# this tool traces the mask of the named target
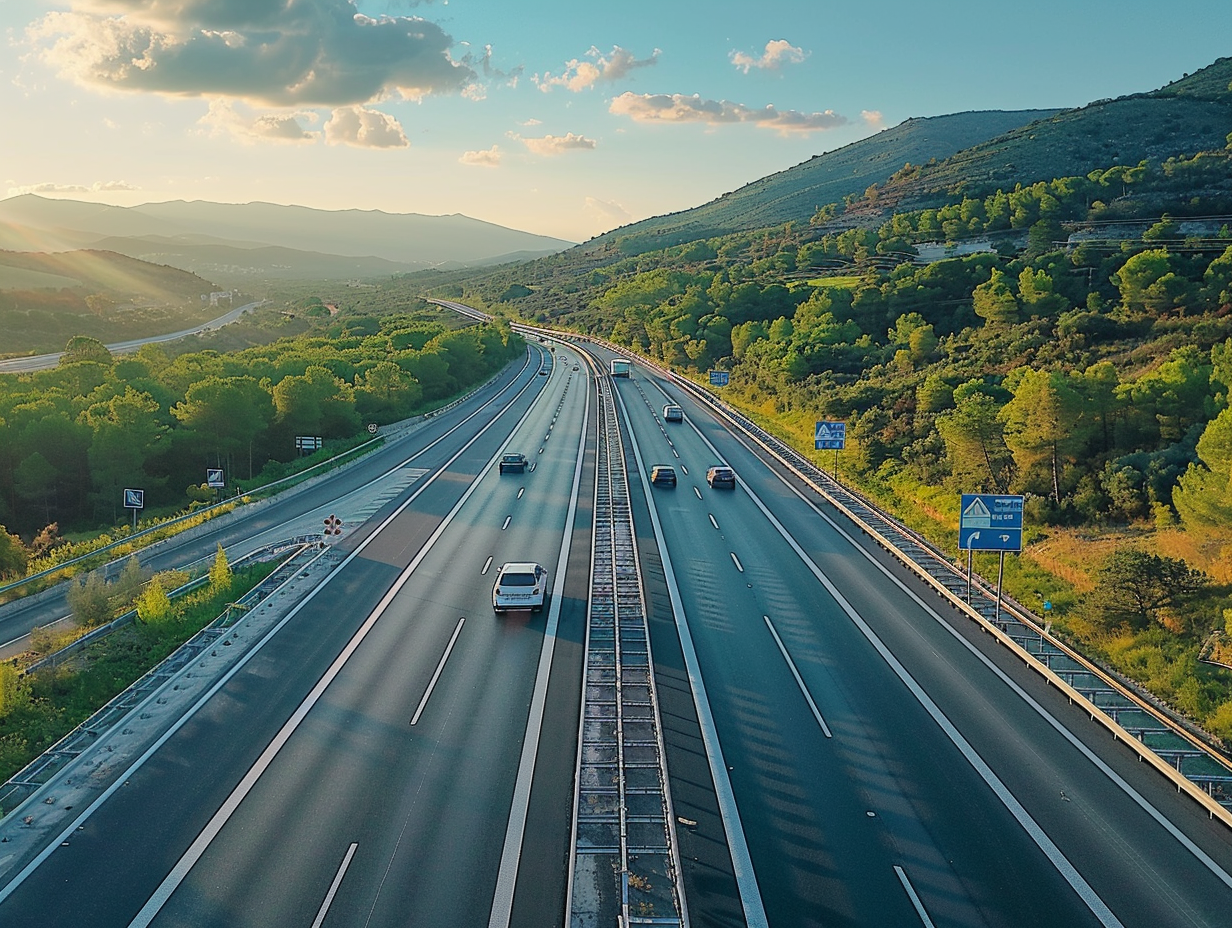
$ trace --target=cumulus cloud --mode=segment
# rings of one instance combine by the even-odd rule
[[[778,70],[787,64],[801,63],[809,55],[803,49],[793,46],[784,39],[768,41],[760,58],[738,51],[731,51],[730,58],[735,67],[747,74],[754,68],[765,70]]]
[[[318,116],[310,111],[253,113],[224,99],[212,100],[206,114],[198,122],[213,135],[225,135],[245,143],[272,142],[294,144],[312,143],[318,139],[319,133],[306,129],[304,123],[314,124]]]
[[[758,109],[727,101],[706,100],[697,95],[636,94],[626,92],[613,99],[609,107],[610,113],[627,116],[637,122],[697,122],[713,125],[733,123],[749,123],[785,134],[821,131],[848,124],[847,118],[831,111],[808,113],[791,110],[780,110],[771,105]]]
[[[400,124],[394,117],[382,112],[358,106],[336,108],[324,126],[326,141],[330,144],[343,144],[355,147],[374,148],[405,148],[411,145]]]
[[[638,60],[628,51],[615,45],[610,54],[604,54],[593,45],[585,56],[591,60],[573,59],[566,63],[564,72],[557,77],[545,72],[543,76],[535,78],[541,91],[548,92],[554,87],[562,87],[573,92],[579,92],[602,82],[612,82],[626,77],[632,70],[655,65],[662,50],[655,48],[649,58]]]
[[[861,117],[870,127],[878,128],[883,125],[883,115],[880,111],[872,110],[862,110]]]
[[[524,138],[520,139],[527,148],[535,154],[551,156],[558,155],[571,150],[592,150],[596,148],[596,142],[581,135],[570,132],[565,137],[557,137],[550,134],[539,138]]]
[[[7,196],[11,197],[26,194],[72,194],[106,192],[130,192],[142,189],[123,181],[108,181],[104,182],[96,182],[90,185],[43,183],[8,188]]]
[[[498,167],[502,159],[502,153],[497,145],[487,150],[466,151],[458,158],[459,162],[465,165],[488,167]]]
[[[432,93],[458,92],[477,77],[470,67],[449,57],[453,39],[437,25],[418,17],[394,16],[369,17],[358,12],[353,0],[71,0],[72,11],[49,13],[28,29],[28,37],[44,60],[81,85],[117,90],[194,97],[226,97],[268,106],[347,106],[395,95],[414,100]]]

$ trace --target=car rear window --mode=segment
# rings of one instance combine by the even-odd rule
[[[500,582],[500,586],[534,586],[536,581],[535,575],[531,573],[515,573],[511,572],[503,575]]]

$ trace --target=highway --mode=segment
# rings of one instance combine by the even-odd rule
[[[121,926],[396,925],[536,928],[564,924],[590,551],[596,381],[572,344],[550,352],[532,342],[528,364],[354,468],[226,529],[228,545],[315,515],[372,482],[403,479],[363,526],[343,541],[344,561],[247,664],[42,863],[0,890],[0,924]],[[630,380],[601,380],[623,409],[627,462],[690,925],[809,926],[1230,926],[1232,918],[1232,834],[914,576],[795,478],[780,472],[677,386],[638,366]],[[492,615],[489,578],[503,560],[536,560],[548,568],[553,590],[543,614]],[[495,473],[502,450],[524,451],[535,465],[525,476]],[[737,470],[736,490],[709,489],[704,470],[721,461]],[[650,487],[651,466],[675,465],[676,488]],[[661,422],[666,401],[685,408],[683,423]],[[192,543],[208,553],[219,540],[211,534]],[[594,349],[603,370],[611,353]]]
[[[241,318],[243,314],[261,305],[263,301],[257,301],[236,308],[221,316],[195,327],[170,333],[109,344],[105,347],[114,355],[121,355],[135,352],[144,345],[171,341],[219,328]],[[0,373],[24,373],[52,369],[58,365],[63,351],[40,355],[0,360]]]

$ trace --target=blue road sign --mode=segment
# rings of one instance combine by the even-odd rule
[[[221,488],[225,487],[224,472],[222,468],[207,468],[206,474],[207,478],[206,483],[209,488]]]
[[[144,506],[144,490],[125,488],[123,492],[123,507],[131,509],[142,509]]]
[[[845,431],[846,423],[839,421],[817,421],[815,425],[815,450],[840,450],[845,448]]]
[[[729,371],[711,370],[709,373],[709,381],[711,386],[727,386],[729,383]]]
[[[1023,523],[1023,497],[1018,495],[972,494],[963,494],[961,500],[959,549],[999,551],[1021,551]]]

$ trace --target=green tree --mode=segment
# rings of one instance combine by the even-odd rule
[[[1180,478],[1172,496],[1173,503],[1186,529],[1195,533],[1217,530],[1227,531],[1232,525],[1232,408],[1227,408],[1207,424],[1197,444],[1198,462],[1192,463]]]
[[[102,576],[97,572],[92,572],[75,580],[70,580],[66,594],[67,601],[76,622],[83,627],[89,628],[104,624],[112,619],[110,592]]]
[[[1129,548],[1123,548],[1114,552],[1099,570],[1096,577],[1096,585],[1089,602],[1095,620],[1105,628],[1112,629],[1122,625],[1141,631],[1160,618],[1162,610],[1177,605],[1200,590],[1209,582],[1202,572],[1188,566],[1183,560],[1152,554]]]
[[[104,364],[110,364],[113,359],[111,352],[99,339],[82,335],[71,337],[59,360],[59,365],[64,366],[84,361],[98,362]]]
[[[993,397],[984,391],[982,381],[974,380],[959,386],[953,393],[954,409],[937,417],[936,428],[944,443],[952,474],[961,484],[971,479],[975,488],[1005,492],[1013,462],[1003,435],[1004,426],[999,416],[1000,406]]]
[[[209,587],[212,593],[225,592],[231,588],[233,580],[233,573],[221,544],[217,546],[215,558],[209,573]]]
[[[275,411],[272,395],[253,377],[222,377],[210,376],[188,387],[184,400],[171,408],[174,417],[198,435],[202,451],[213,456],[211,463],[225,466],[229,475],[234,469],[233,455],[241,451],[246,453],[248,477],[253,473],[253,447],[258,438],[265,433],[273,419]]]
[[[1059,504],[1062,496],[1064,470],[1083,443],[1077,427],[1083,411],[1082,399],[1063,374],[1040,370],[1020,369],[1019,378],[1013,390],[1013,397],[1000,412],[999,416],[1004,425],[1005,440],[1019,469],[1024,475],[1045,474],[1052,498]]]
[[[10,534],[3,525],[0,525],[0,580],[9,580],[19,578],[25,574],[29,557],[28,553],[19,536]]]
[[[171,613],[171,602],[159,576],[155,575],[148,582],[138,597],[135,604],[138,617],[141,621],[147,624],[156,624],[166,620]]]
[[[1172,260],[1166,249],[1151,249],[1131,256],[1113,278],[1120,291],[1124,308],[1132,312],[1144,312],[1151,315],[1160,315],[1186,305],[1192,294],[1191,283],[1175,271]]]
[[[977,286],[972,294],[974,312],[988,324],[1008,324],[1018,321],[1019,305],[1007,281],[1006,275],[998,269],[994,268],[988,281]]]

